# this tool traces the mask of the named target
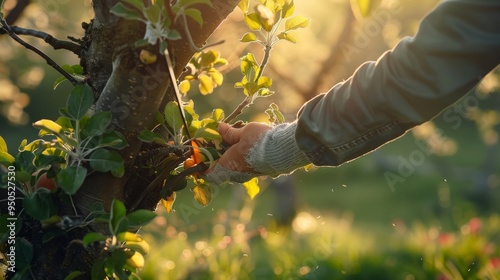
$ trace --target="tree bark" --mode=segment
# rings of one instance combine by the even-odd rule
[[[119,151],[125,162],[126,171],[122,178],[117,178],[108,173],[93,172],[86,179],[83,185],[73,198],[79,216],[84,217],[91,212],[91,207],[94,202],[101,202],[107,210],[114,198],[124,201],[128,210],[147,183],[132,174],[137,171],[137,154],[146,154],[156,146],[144,145],[137,137],[139,132],[152,126],[155,114],[161,106],[174,97],[174,92],[169,90],[170,82],[166,61],[157,46],[147,46],[146,49],[156,54],[158,58],[153,64],[144,65],[139,58],[140,49],[134,47],[134,43],[144,37],[145,25],[138,21],[129,21],[111,14],[109,9],[120,0],[92,1],[95,16],[90,23],[81,24],[85,31],[83,51],[80,57],[89,84],[94,91],[95,103],[95,111],[111,111],[113,120],[113,128],[124,135],[128,143],[128,147]],[[18,236],[27,239],[34,247],[34,254],[30,267],[31,272],[36,279],[63,279],[73,271],[85,272],[79,279],[90,279],[92,263],[103,254],[99,246],[83,248],[81,240],[86,233],[97,231],[109,235],[108,227],[95,224],[83,228],[79,227],[65,232],[49,241],[43,242],[42,238],[46,230],[36,221],[25,215],[23,226]],[[190,20],[189,29],[195,44],[201,47],[212,33],[236,6],[239,0],[214,0],[212,7],[201,5],[197,7],[202,13],[205,23],[201,26]],[[190,47],[185,33],[180,41],[169,42],[169,49],[175,63],[175,75],[179,76],[194,53]],[[152,194],[153,199],[148,199],[142,208],[154,209],[159,199],[159,194]],[[59,215],[75,215],[72,209],[61,209]]]

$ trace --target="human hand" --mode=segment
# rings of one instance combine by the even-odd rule
[[[242,183],[247,181],[254,177],[261,175],[255,171],[252,167],[248,165],[246,158],[251,148],[257,143],[264,133],[271,129],[271,127],[262,123],[250,123],[240,128],[235,128],[221,122],[218,129],[223,141],[230,146],[217,162],[215,166],[206,172],[204,176],[207,181],[219,184],[228,181],[238,182]]]
[[[246,158],[250,150],[257,142],[261,137],[261,135],[272,128],[266,124],[253,122],[255,123],[250,123],[240,128],[235,128],[223,123],[219,123],[219,133],[221,134],[223,142],[230,145],[230,146],[218,161],[218,164],[225,168],[233,171],[255,173],[256,171],[250,167],[246,161]]]

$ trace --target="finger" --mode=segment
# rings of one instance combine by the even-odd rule
[[[241,130],[239,129],[234,128],[225,123],[219,123],[218,129],[221,136],[222,136],[222,140],[230,145],[232,145],[240,141],[241,135]]]
[[[238,152],[238,146],[232,146],[226,150],[224,154],[218,161],[218,165],[220,165],[227,169],[235,171],[243,171],[248,167],[235,159],[241,159],[245,158]]]

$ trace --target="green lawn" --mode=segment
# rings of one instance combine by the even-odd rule
[[[144,229],[143,233],[154,246],[143,274],[145,279],[398,279],[447,279],[496,279],[498,271],[489,264],[499,254],[498,247],[484,253],[485,248],[500,241],[500,223],[496,214],[499,209],[500,196],[494,182],[488,196],[490,207],[480,207],[468,198],[474,189],[474,174],[478,174],[485,155],[485,149],[473,126],[465,126],[459,131],[445,130],[445,135],[455,138],[459,148],[456,154],[448,157],[426,156],[413,172],[391,188],[385,178],[385,172],[397,173],[400,157],[409,159],[412,152],[418,149],[411,134],[365,157],[337,168],[324,168],[311,172],[297,171],[290,180],[296,196],[298,216],[291,227],[277,227],[275,221],[277,200],[287,196],[274,191],[268,181],[262,182],[262,191],[252,202],[245,196],[241,186],[231,184],[220,188],[211,204],[204,208],[198,207],[188,189],[179,193],[175,206],[175,212],[167,215],[160,211],[162,217],[154,224]],[[470,220],[478,216],[482,222],[481,234],[470,234]],[[451,243],[446,243],[449,234]]]

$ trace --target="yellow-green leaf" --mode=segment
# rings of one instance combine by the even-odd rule
[[[7,144],[6,143],[3,137],[1,135],[0,138],[0,152],[8,152]]]
[[[254,178],[249,181],[245,183],[243,183],[243,185],[245,188],[250,198],[252,199],[260,192],[260,188],[258,185],[258,178]]]
[[[214,63],[214,67],[217,67],[227,65],[228,63],[227,59],[223,58],[218,58]]]
[[[351,0],[351,6],[355,14],[359,14],[363,17],[368,17],[375,6],[372,0]]]
[[[273,11],[274,5],[271,5],[271,7],[268,7],[264,5],[260,5],[256,7],[259,14],[260,20],[260,22],[263,28],[268,32],[270,32],[275,22],[275,17]],[[274,3],[271,1],[267,1],[266,4],[269,3]]]
[[[253,30],[259,30],[261,27],[260,18],[259,14],[255,13],[253,13],[245,15],[245,22],[250,29]]]
[[[126,260],[126,264],[132,267],[133,268],[140,268],[144,267],[144,262],[145,264],[144,258],[142,254],[136,251],[135,251],[131,257]]]
[[[32,124],[37,128],[38,128],[43,131],[48,132],[43,134],[45,134],[49,133],[52,134],[59,135],[63,130],[62,126],[51,120],[47,119],[42,119]]]
[[[286,18],[290,16],[294,13],[295,7],[293,0],[286,0],[284,4],[282,6],[282,18]]]
[[[2,151],[0,151],[0,164],[7,166],[13,164],[15,162],[15,158],[13,156],[6,152]]]
[[[238,6],[244,14],[245,13],[248,11],[249,4],[249,1],[247,0],[241,0],[238,5]]]
[[[219,122],[223,120],[225,116],[224,111],[222,109],[216,108],[218,109],[214,109],[212,113],[212,119],[215,121]]]
[[[266,76],[261,76],[258,80],[257,85],[262,88],[263,87],[268,88],[272,86],[272,79]]]
[[[222,85],[223,81],[223,77],[222,73],[221,73],[217,70],[215,68],[211,68],[207,73],[211,78],[214,83],[219,86]]]
[[[307,18],[299,15],[288,19],[285,24],[285,31],[294,30],[299,28],[303,28],[307,27],[310,21],[311,20]]]
[[[190,89],[190,82],[188,80],[184,80],[179,83],[179,91],[184,95],[188,94],[187,93]]]
[[[280,33],[277,37],[278,37],[278,39],[282,40],[286,40],[290,42],[295,43],[297,42],[295,38],[289,34],[285,32]]]
[[[243,43],[249,42],[253,42],[257,40],[257,37],[254,33],[248,32],[243,35],[243,36],[240,40],[240,42],[245,42]]]
[[[161,203],[165,208],[167,212],[167,213],[171,213],[173,208],[173,204],[175,200],[176,196],[176,194],[174,191],[171,196],[167,197],[167,199],[161,199]]]
[[[202,95],[206,95],[212,93],[213,91],[213,83],[211,78],[206,75],[203,74],[198,76],[199,84],[199,88],[200,92]]]
[[[203,182],[203,180],[198,180],[195,186],[192,190],[194,194],[194,198],[202,205],[205,206],[209,204],[211,202],[212,198],[212,192],[211,187]]]

